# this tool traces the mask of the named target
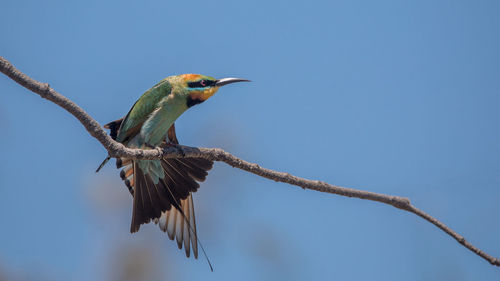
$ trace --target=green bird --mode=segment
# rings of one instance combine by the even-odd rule
[[[198,258],[198,243],[192,194],[199,188],[199,182],[204,181],[213,164],[212,161],[201,158],[138,160],[120,158],[116,160],[117,168],[122,168],[120,175],[133,197],[133,207],[131,227],[130,231],[133,233],[138,231],[141,225],[153,221],[165,232],[172,241],[176,238],[179,249],[184,245],[186,256],[189,257],[191,248],[195,258]],[[145,92],[136,102],[125,117],[108,123],[104,127],[110,130],[110,136],[127,147],[145,149],[178,145],[174,123],[179,116],[189,108],[205,101],[216,93],[221,86],[237,82],[249,82],[249,80],[234,78],[217,79],[207,76],[196,74],[184,74],[176,76],[167,77]],[[99,167],[96,172],[100,170],[110,158],[109,155]]]

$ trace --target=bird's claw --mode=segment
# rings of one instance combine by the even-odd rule
[[[184,150],[181,145],[177,145],[175,146],[178,151],[182,156],[183,157],[187,156],[186,155]]]
[[[176,148],[177,152],[181,154],[183,156],[181,157],[186,157],[185,151],[184,150],[181,145],[173,143],[167,143],[167,146]]]

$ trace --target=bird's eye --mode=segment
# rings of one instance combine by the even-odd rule
[[[216,82],[212,80],[203,80],[205,86],[214,86]]]
[[[201,86],[204,87],[206,86],[206,81],[205,80],[201,80],[200,83]]]

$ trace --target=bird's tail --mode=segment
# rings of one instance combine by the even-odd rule
[[[186,256],[190,257],[192,251],[194,258],[198,258],[198,246],[199,244],[212,270],[210,262],[197,236],[195,213],[192,195],[199,187],[199,182],[204,181],[213,165],[212,161],[199,158],[171,159],[167,158],[159,160],[145,160],[149,162],[159,161],[165,178],[158,178],[156,183],[151,168],[144,169],[144,160],[134,160],[119,158],[116,166],[121,169],[120,175],[134,199],[131,227],[131,232],[137,232],[142,224],[154,221],[162,231],[166,232],[170,240],[176,240],[179,249],[184,248]]]
[[[198,259],[198,248],[199,240],[197,236],[194,206],[192,195],[199,187],[199,182],[204,181],[213,165],[212,161],[201,158],[188,158],[180,159],[164,158],[159,160],[133,160],[119,157],[116,162],[117,168],[121,169],[120,176],[134,199],[131,229],[131,233],[139,230],[141,224],[147,223],[152,220],[158,225],[162,231],[166,232],[171,240],[176,240],[180,250],[184,246],[186,256],[189,257],[192,249],[194,257]],[[123,118],[107,123],[104,128],[109,129],[111,138],[116,140]],[[167,134],[168,142],[163,142],[160,146],[164,147],[170,144],[179,144],[173,124]],[[144,166],[150,167],[153,161],[158,161],[159,174],[164,174],[163,178],[152,175],[156,169],[147,169],[143,171]],[[97,173],[110,159],[109,155],[98,168]],[[201,249],[202,249],[212,270],[212,266],[200,242]]]
[[[186,256],[189,257],[192,250],[194,258],[198,258],[198,247],[199,241],[197,236],[194,206],[192,195],[199,187],[199,182],[204,181],[213,165],[212,161],[201,158],[185,158],[181,159],[165,158],[158,160],[133,160],[119,157],[116,162],[117,168],[121,169],[120,176],[134,199],[131,227],[131,232],[137,232],[141,225],[152,220],[158,225],[162,231],[166,232],[171,240],[176,240],[180,250],[184,246]],[[174,124],[167,133],[168,142],[164,142],[159,146],[164,147],[173,144],[178,144]],[[122,119],[118,119],[105,125],[106,128],[111,130],[110,134],[112,138],[116,138]],[[108,157],[101,166],[108,161]],[[210,261],[206,258],[211,268]],[[199,244],[203,251],[203,246]]]

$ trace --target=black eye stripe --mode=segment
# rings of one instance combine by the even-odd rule
[[[188,82],[188,87],[193,88],[200,88],[209,87],[215,85],[216,81],[212,80],[201,80],[193,82]]]
[[[193,88],[198,88],[202,87],[200,82],[198,81],[196,82],[188,82],[188,87]]]

